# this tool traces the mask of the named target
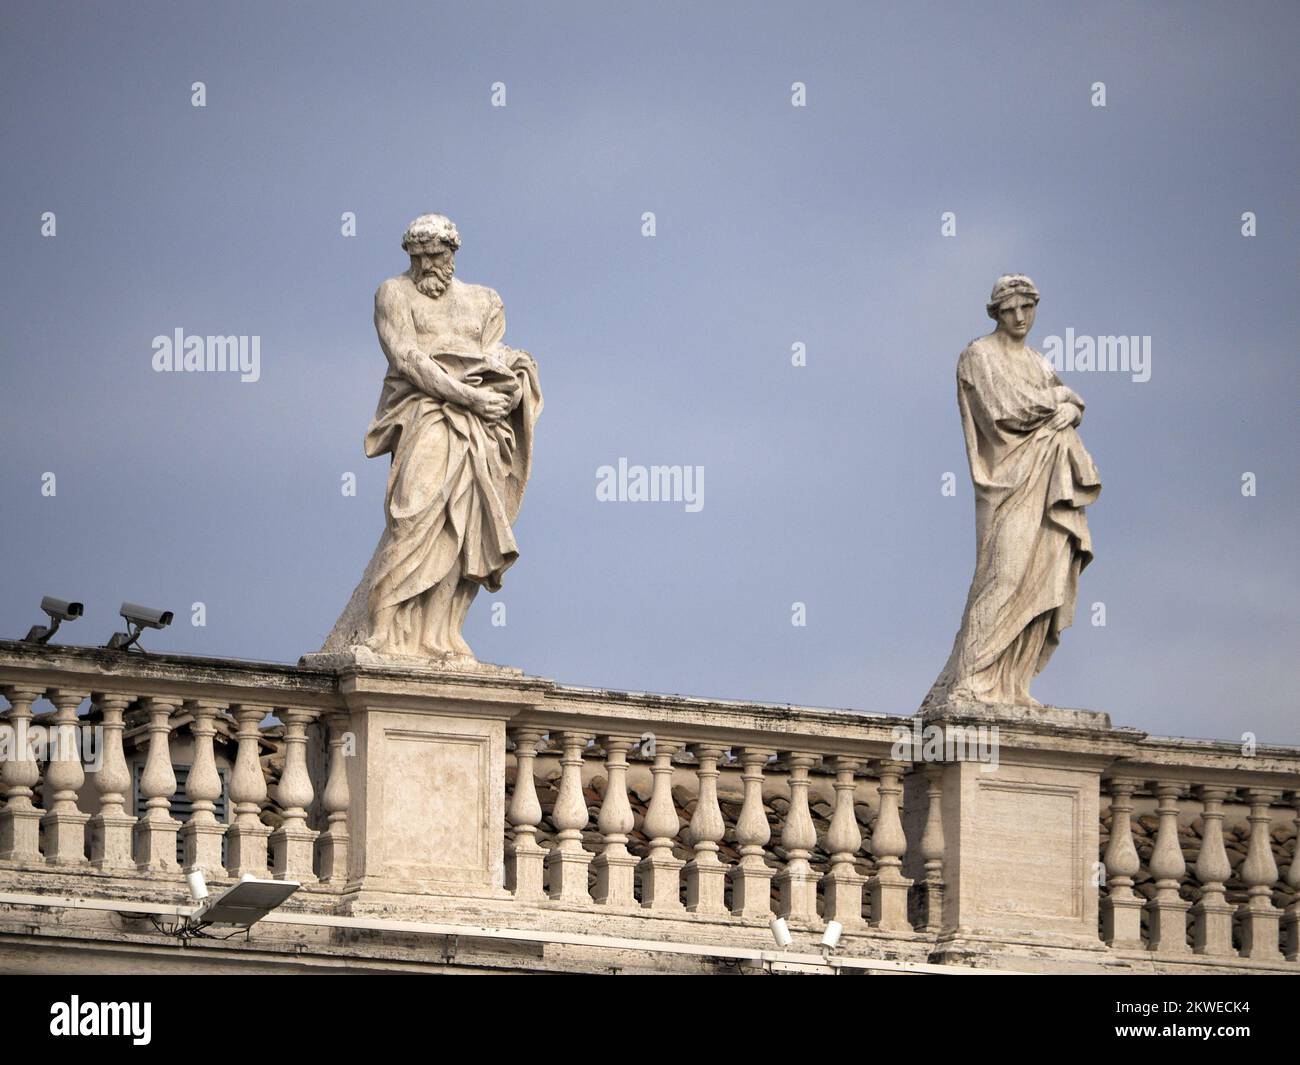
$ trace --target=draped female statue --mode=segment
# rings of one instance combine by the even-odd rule
[[[1080,396],[1061,382],[1044,356],[1024,343],[1034,321],[1039,292],[1025,275],[1005,275],[996,282],[986,309],[997,325],[995,331],[970,343],[957,360],[957,394],[976,502],[976,564],[962,622],[949,659],[921,707],[967,702],[1041,705],[1029,695],[1030,680],[1047,665],[1063,630],[1073,622],[1079,574],[1093,556],[1084,508],[1096,500],[1101,489],[1098,473],[1077,432],[1085,408]]]

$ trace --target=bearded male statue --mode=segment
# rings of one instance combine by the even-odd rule
[[[997,280],[985,310],[997,324],[995,331],[970,343],[958,358],[957,370],[958,401],[976,501],[976,564],[962,622],[950,658],[922,704],[922,709],[971,702],[1041,706],[1029,693],[1030,679],[1044,668],[1074,616],[1079,575],[1093,557],[1084,508],[1098,498],[1101,485],[1096,469],[1076,430],[1083,417],[1084,401],[1061,382],[1046,359],[1024,342],[1033,324],[1040,293],[1025,275],[1004,275]]]
[[[382,283],[375,295],[374,323],[388,366],[377,408],[364,440],[367,456],[391,455],[385,505],[385,529],[364,575],[321,650],[321,655],[340,653],[456,666],[476,661],[461,632],[468,610],[480,586],[499,591],[504,573],[519,556],[512,530],[529,476],[535,424],[543,405],[536,364],[529,354],[501,344],[505,323],[502,300],[495,290],[454,278],[454,259],[461,242],[456,226],[445,216],[428,213],[411,222],[401,242],[411,261],[409,270]]]

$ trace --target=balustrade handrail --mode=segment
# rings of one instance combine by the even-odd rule
[[[530,705],[512,718],[514,724],[624,731],[654,723],[683,742],[726,739],[738,745],[759,743],[795,748],[800,740],[812,743],[820,755],[870,752],[880,758],[894,743],[900,729],[910,728],[915,719],[907,715],[569,686],[538,677],[519,677],[530,688]],[[224,700],[252,705],[345,711],[339,673],[289,664],[174,654],[134,654],[100,648],[37,645],[0,639],[0,686],[165,697]],[[1098,729],[1097,738],[1114,756],[1104,776],[1184,774],[1194,783],[1222,783],[1230,775],[1285,789],[1300,786],[1300,746],[1257,744],[1247,756],[1238,742],[1152,736],[1137,728]],[[429,671],[414,676],[427,681],[431,696],[448,681],[465,688],[500,683],[499,676]],[[1001,731],[1014,742],[1030,727],[1022,723]],[[1089,746],[1087,730],[1073,734],[1076,745]]]

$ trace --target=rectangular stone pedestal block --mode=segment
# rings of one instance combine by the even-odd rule
[[[176,859],[176,844],[180,823],[163,811],[152,810],[146,812],[143,818],[136,823],[134,831],[134,850],[137,867],[140,871],[173,872],[179,869]]]
[[[1281,911],[1274,906],[1267,896],[1259,895],[1251,898],[1239,907],[1242,942],[1241,953],[1243,957],[1261,961],[1279,961],[1283,957],[1279,945]]]
[[[1144,900],[1133,892],[1131,887],[1111,888],[1110,894],[1101,902],[1102,938],[1107,945],[1116,949],[1139,950],[1144,949],[1141,934],[1141,918],[1144,907]]]
[[[351,912],[394,906],[418,909],[423,895],[504,897],[504,850],[506,721],[529,704],[527,688],[514,673],[500,681],[488,670],[462,677],[416,670],[383,670],[359,666],[343,671],[339,685],[349,706],[356,753],[347,759],[350,806],[349,882],[344,898]]]
[[[46,863],[52,865],[78,865],[84,861],[85,827],[90,815],[60,811],[47,813],[41,820]]]
[[[189,822],[183,825],[178,833],[182,843],[184,859],[184,871],[188,873],[196,869],[202,869],[210,876],[219,876],[223,873],[222,854],[222,842],[225,832],[225,826],[214,821],[210,823]]]
[[[764,863],[761,857],[753,855],[744,857],[728,871],[728,875],[732,888],[732,915],[767,922],[771,917],[771,882],[776,871]]]
[[[1103,950],[1098,933],[1099,794],[1101,773],[1111,760],[1105,750],[1109,721],[1103,714],[1042,708],[989,709],[968,717],[925,714],[926,725],[985,729],[983,749],[997,758],[944,761],[938,780],[941,791],[943,908],[939,950],[962,953],[962,940],[1092,950]],[[907,798],[909,859],[915,864],[924,823],[920,804]],[[1130,926],[1141,910],[1125,909],[1116,930],[1124,939],[1137,932]],[[1047,731],[1052,735],[1051,750],[1037,738]],[[1076,730],[1081,740],[1074,750],[1068,735]]]
[[[292,826],[282,826],[271,833],[269,840],[271,851],[271,873],[274,878],[304,883],[315,879],[313,868],[316,832],[300,825]]]
[[[896,868],[885,867],[867,881],[867,887],[871,913],[871,926],[882,931],[906,932],[912,930],[908,918],[908,893],[913,881],[902,876]]]
[[[237,879],[249,874],[260,879],[268,877],[268,838],[272,829],[260,823],[243,825],[236,822],[227,828],[227,850],[228,876]]]
[[[922,880],[916,884],[908,897],[908,920],[915,931],[936,934],[942,930],[943,899],[944,887],[942,881],[937,879],[932,881]]]
[[[573,845],[567,851],[557,847],[548,853],[544,863],[547,892],[552,900],[583,904],[592,901],[588,889],[588,869],[594,856],[582,848],[581,842],[573,841]]]
[[[544,864],[545,851],[530,837],[522,837],[509,843],[505,871],[505,888],[519,901],[540,902],[544,897]]]
[[[1149,949],[1154,953],[1175,955],[1192,953],[1187,941],[1187,913],[1191,905],[1179,898],[1177,887],[1161,889],[1157,896],[1146,903],[1149,932]]]
[[[724,904],[724,894],[727,870],[714,853],[699,854],[684,867],[687,897],[685,906],[689,912],[705,915],[723,915],[728,912]]]
[[[39,837],[41,812],[30,805],[30,800],[11,800],[6,807],[0,811],[0,860],[28,863],[39,860]]]
[[[346,884],[348,872],[348,852],[350,836],[346,829],[331,828],[320,834],[318,840],[320,863],[319,878],[322,883],[342,886]]]
[[[134,865],[132,853],[132,832],[136,818],[126,815],[95,814],[89,821],[91,837],[91,862],[93,867],[103,871],[132,869]]]
[[[1235,954],[1232,943],[1232,918],[1235,907],[1224,901],[1223,895],[1205,897],[1192,906],[1190,913],[1193,919],[1193,947],[1197,954],[1225,957]]]
[[[667,849],[652,851],[640,860],[636,868],[637,879],[640,887],[643,908],[664,912],[684,912],[680,896],[680,873],[684,863],[680,860],[672,857]]]
[[[833,866],[823,877],[823,905],[825,919],[838,921],[848,930],[859,928],[864,924],[862,915],[863,891],[866,878],[857,873],[849,863],[841,863]]]
[[[627,907],[635,906],[634,886],[635,874],[638,859],[629,853],[603,854],[595,856],[592,865],[597,875],[593,895],[596,902],[603,905]]]
[[[816,906],[819,875],[804,863],[803,868],[791,868],[793,862],[775,876],[775,883],[777,888],[779,914],[793,921],[814,925],[818,919]]]

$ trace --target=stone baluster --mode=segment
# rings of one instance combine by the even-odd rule
[[[1172,954],[1188,953],[1186,919],[1189,904],[1180,898],[1179,886],[1186,869],[1178,834],[1178,800],[1186,788],[1180,783],[1159,781],[1153,786],[1157,799],[1158,830],[1149,865],[1150,872],[1155,881],[1156,895],[1145,904],[1149,918],[1150,951]]]
[[[350,842],[349,813],[351,801],[347,760],[352,754],[351,746],[353,739],[350,715],[342,710],[327,714],[329,760],[326,784],[322,796],[322,807],[326,817],[326,828],[319,838],[321,882],[337,887],[345,886],[348,879],[349,847]]]
[[[771,881],[776,871],[764,861],[764,848],[772,836],[762,796],[763,769],[774,752],[768,749],[745,747],[735,752],[742,766],[743,801],[735,829],[735,837],[739,852],[739,860],[728,872],[732,887],[732,913],[739,917],[767,922],[771,916]]]
[[[879,762],[879,785],[880,807],[872,835],[871,848],[876,864],[875,873],[868,882],[872,927],[885,931],[911,932],[908,920],[908,894],[913,882],[902,875],[901,868],[907,845],[901,818],[902,777],[907,765],[900,761],[886,759]]]
[[[837,920],[848,930],[862,925],[863,888],[866,878],[855,869],[855,859],[863,841],[854,810],[856,783],[855,773],[862,763],[860,759],[838,755],[833,762],[835,777],[833,786],[835,794],[834,807],[826,838],[826,848],[830,855],[830,867],[824,878],[824,914],[827,920]]]
[[[789,805],[782,828],[781,843],[787,854],[786,866],[775,876],[780,916],[808,924],[817,922],[816,906],[818,874],[813,871],[809,861],[816,842],[816,832],[809,808],[809,770],[820,760],[816,754],[789,751],[780,753],[788,768]]]
[[[1223,826],[1224,816],[1223,803],[1230,793],[1229,788],[1202,786],[1195,789],[1203,805],[1202,818],[1202,840],[1194,871],[1201,886],[1200,898],[1191,908],[1193,923],[1193,945],[1195,953],[1216,956],[1230,956],[1234,954],[1232,942],[1232,919],[1234,907],[1226,902],[1224,883],[1232,873],[1224,843]]]
[[[606,787],[598,818],[598,828],[603,837],[603,849],[595,858],[593,864],[596,874],[594,897],[597,903],[618,907],[634,907],[636,903],[634,891],[634,874],[637,860],[628,850],[627,843],[635,822],[627,791],[628,753],[637,737],[606,735],[597,740],[605,752]]]
[[[1247,789],[1243,796],[1249,805],[1250,834],[1246,858],[1240,869],[1241,878],[1247,886],[1248,899],[1238,909],[1241,920],[1241,956],[1254,960],[1269,961],[1281,960],[1279,938],[1281,913],[1271,900],[1273,886],[1278,878],[1278,868],[1272,852],[1270,804],[1281,796],[1279,792],[1260,789]]]
[[[103,735],[100,767],[93,777],[98,797],[98,812],[89,820],[91,843],[91,862],[94,868],[107,872],[131,869],[134,865],[132,851],[132,832],[136,818],[126,812],[126,802],[133,781],[125,757],[123,739],[125,710],[133,700],[130,695],[104,694],[93,696],[100,713]]]
[[[145,802],[145,810],[134,826],[135,857],[139,871],[173,872],[177,870],[176,845],[180,823],[170,816],[170,801],[177,787],[170,751],[170,716],[179,705],[178,701],[147,696],[143,701],[149,715],[149,747],[140,783],[140,793]]]
[[[77,709],[84,697],[81,692],[52,689],[45,694],[57,708],[48,730],[49,754],[45,783],[45,813],[40,822],[44,837],[45,862],[52,865],[78,865],[85,862],[85,825],[90,817],[77,806],[78,794],[85,782],[80,749]]]
[[[594,856],[583,847],[583,832],[590,820],[582,785],[583,753],[592,734],[566,730],[560,734],[562,750],[560,787],[552,814],[557,830],[556,845],[547,855],[544,862],[550,899],[573,903],[587,903],[591,901],[587,883],[589,866]]]
[[[511,729],[511,736],[515,743],[516,775],[507,815],[512,828],[512,836],[507,848],[505,868],[505,886],[518,899],[536,902],[544,898],[543,860],[546,852],[536,841],[537,826],[542,822],[542,810],[536,791],[534,769],[539,742],[545,734],[544,729],[530,727]]]
[[[1140,782],[1131,779],[1115,778],[1110,781],[1111,803],[1111,827],[1104,860],[1108,891],[1107,896],[1101,900],[1102,938],[1112,948],[1137,950],[1142,949],[1141,918],[1144,902],[1133,890],[1134,878],[1140,870],[1140,859],[1133,840],[1131,817],[1134,806],[1132,797]]]
[[[694,854],[684,868],[687,894],[686,907],[689,912],[705,915],[725,915],[727,911],[724,901],[727,865],[719,859],[718,852],[726,828],[717,796],[718,764],[725,748],[715,744],[695,743],[687,748],[697,760],[698,789],[696,806],[689,824],[689,835]]]
[[[1295,831],[1293,854],[1285,882],[1293,895],[1285,911],[1284,921],[1286,946],[1285,953],[1286,960],[1293,962],[1300,961],[1300,791],[1292,792],[1289,797],[1295,811],[1294,825]]]
[[[210,877],[223,877],[222,844],[225,828],[215,817],[215,803],[221,797],[222,787],[215,760],[214,743],[216,719],[222,708],[220,704],[206,700],[189,700],[184,705],[192,716],[190,727],[192,738],[192,762],[186,781],[186,795],[191,803],[191,815],[178,832],[182,842],[185,873],[200,870]]]
[[[643,907],[664,912],[681,912],[683,908],[680,897],[680,871],[684,863],[672,855],[673,841],[679,830],[680,824],[671,793],[673,778],[672,756],[679,748],[679,744],[659,738],[656,742],[654,758],[652,796],[644,819],[643,830],[648,839],[647,850],[636,869]]]
[[[265,706],[245,704],[231,707],[237,722],[237,752],[229,786],[230,799],[234,806],[234,819],[227,830],[228,872],[231,877],[238,878],[248,874],[263,879],[268,875],[267,840],[271,830],[260,821],[260,814],[267,797],[267,787],[260,759],[260,722],[270,710]]]
[[[915,913],[913,923],[915,929],[929,933],[937,933],[942,929],[944,884],[943,873],[944,856],[946,847],[942,813],[942,784],[944,764],[931,762],[926,763],[923,770],[926,784],[927,813],[920,843],[920,855],[923,865],[923,878],[915,893]]]
[[[0,764],[0,780],[6,801],[0,813],[0,860],[20,865],[30,865],[40,862],[40,829],[41,811],[33,805],[34,790],[40,780],[40,764],[31,746],[31,705],[44,694],[40,689],[8,687],[2,691],[11,705],[4,722],[12,732],[4,738],[6,750]]]
[[[315,796],[307,766],[306,745],[306,726],[318,715],[318,711],[299,708],[278,708],[278,715],[285,725],[284,740],[285,760],[276,794],[284,819],[271,834],[272,874],[276,879],[295,880],[303,883],[314,880],[313,864],[314,846],[317,833],[307,826],[307,807]]]

